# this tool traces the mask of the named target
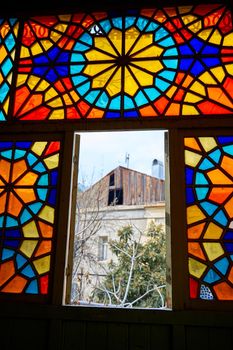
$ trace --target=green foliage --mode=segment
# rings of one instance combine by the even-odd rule
[[[110,249],[117,258],[110,262],[108,266],[108,272],[101,286],[94,290],[94,300],[101,303],[110,304],[117,304],[123,306],[143,307],[148,308],[154,308],[163,306],[159,292],[165,297],[165,288],[155,289],[155,286],[161,286],[165,284],[166,264],[166,251],[165,234],[162,225],[157,225],[151,220],[148,230],[142,234],[136,229],[129,225],[122,228],[117,232],[118,238],[110,242]]]

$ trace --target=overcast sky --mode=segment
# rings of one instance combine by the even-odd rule
[[[77,133],[81,136],[80,144],[79,167],[79,182],[83,183],[83,180],[87,185],[94,183],[113,169],[120,165],[126,167],[151,175],[152,163],[153,159],[157,159],[164,162],[164,131],[156,131],[144,131],[92,132]],[[129,160],[127,165],[126,158],[127,153],[129,156]]]

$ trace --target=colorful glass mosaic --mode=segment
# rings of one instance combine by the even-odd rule
[[[189,264],[190,286],[190,299],[217,300],[233,300],[233,136],[218,136],[216,137],[189,137],[184,139],[185,150],[186,180],[187,230]]]
[[[51,261],[55,235],[54,229],[56,205],[60,142],[56,141],[50,142],[45,141],[31,142],[22,141],[16,142],[9,142],[1,141],[0,144],[0,293],[5,293],[47,295],[49,292],[49,286],[51,267]]]
[[[4,121],[8,112],[9,104],[9,93],[11,88],[13,67],[14,63],[15,53],[16,40],[18,32],[18,23],[16,19],[10,19],[8,20],[0,19],[0,121]]]
[[[170,117],[232,114],[233,110],[232,90],[233,86],[233,33],[231,12],[222,4],[187,6],[158,9],[127,10],[123,15],[114,11],[93,13],[81,13],[69,15],[34,17],[24,23],[22,42],[20,52],[13,114],[15,119],[28,120],[98,118],[111,118]]]

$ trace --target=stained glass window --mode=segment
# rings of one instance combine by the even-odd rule
[[[18,24],[17,20],[12,18],[13,19],[6,20],[0,19],[0,121],[4,121],[8,112],[9,102],[9,92],[11,87],[12,79],[12,72],[14,63],[15,53],[16,40],[18,32]]]
[[[51,265],[51,261],[53,254],[55,236],[54,227],[55,223],[59,158],[60,141],[36,141],[38,142],[25,141],[11,142],[1,141],[0,144],[0,294],[6,293],[44,295],[48,295],[50,283]]]
[[[87,14],[83,13],[69,15],[34,17],[24,23],[22,42],[19,54],[19,63],[16,81],[17,88],[14,100],[14,118],[22,120],[57,120],[87,118],[121,118],[197,116],[219,114],[231,114],[233,110],[232,90],[233,86],[233,36],[231,12],[222,4],[186,6],[159,9],[144,9],[127,11],[123,14],[112,11]]]
[[[184,139],[185,149],[186,181],[187,228],[188,249],[189,259],[190,291],[190,299],[215,300],[233,300],[233,136],[218,136],[216,137],[189,137]]]

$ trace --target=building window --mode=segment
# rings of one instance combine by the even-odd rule
[[[98,242],[98,260],[101,261],[107,260],[108,256],[108,237],[106,236],[100,236]]]

